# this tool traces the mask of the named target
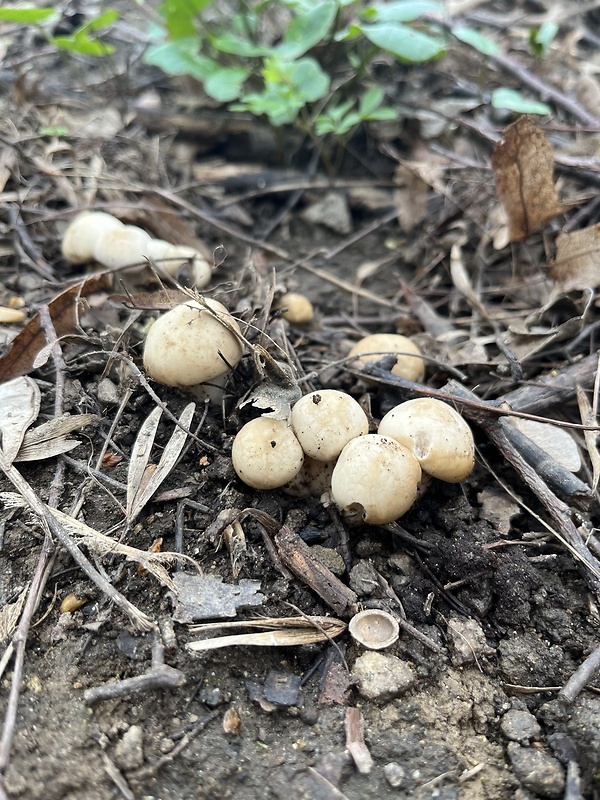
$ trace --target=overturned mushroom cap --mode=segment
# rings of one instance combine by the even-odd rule
[[[125,227],[121,221],[109,214],[102,212],[84,211],[73,218],[63,235],[61,245],[62,253],[66,261],[73,264],[81,264],[91,261],[94,257],[94,248],[97,241],[105,232]]]
[[[146,255],[161,271],[174,278],[179,278],[179,273],[182,268],[189,266],[189,280],[183,283],[201,288],[205,287],[210,281],[211,271],[209,264],[197,250],[185,245],[175,245],[160,239],[149,241],[147,248]]]
[[[365,337],[355,344],[349,352],[350,356],[359,356],[362,362],[376,362],[389,353],[398,353],[395,364],[391,371],[395,375],[410,381],[419,382],[423,380],[425,372],[425,365],[421,351],[409,338],[398,334],[373,334]],[[366,355],[369,353],[380,353],[380,355]]]
[[[346,393],[331,389],[327,389],[313,392],[302,397],[292,408],[291,423],[295,433],[306,455],[321,461],[330,461],[337,458],[346,444],[354,438],[368,433],[368,418],[357,401]]]
[[[244,483],[256,489],[266,490],[281,487],[293,478],[299,471],[303,464],[304,456],[302,449],[292,430],[285,421],[271,418],[260,417],[245,424],[235,437],[232,449],[232,463],[237,474]]]
[[[239,362],[243,354],[242,346],[232,329],[239,333],[239,328],[235,320],[221,303],[206,297],[204,301],[211,311],[194,301],[177,306],[159,318],[149,330],[144,349],[144,365],[150,378],[169,386],[187,387],[210,381],[225,373]]]
[[[146,231],[136,226],[124,225],[119,228],[107,230],[97,239],[93,249],[93,254],[96,261],[110,269],[119,269],[134,265],[143,267],[151,238]]]
[[[334,502],[349,522],[373,524],[385,524],[393,521],[408,511],[416,499],[418,483],[421,477],[421,469],[418,462],[409,450],[390,437],[373,434],[369,434],[351,440],[342,450],[332,474],[331,492]]]
[[[474,441],[470,427],[457,411],[444,402],[433,398],[418,398],[400,404],[387,413],[381,421],[378,432],[383,435],[391,437],[408,448],[419,462],[423,470],[434,477],[452,483],[460,482],[470,474],[474,466]]]
[[[368,649],[379,650],[388,647],[399,638],[399,626],[397,621],[390,613],[376,609],[368,609],[357,614],[350,620],[348,628],[351,635],[357,642]]]

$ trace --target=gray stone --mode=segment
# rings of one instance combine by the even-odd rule
[[[319,562],[325,566],[335,575],[339,577],[343,575],[345,571],[345,565],[343,559],[337,551],[332,548],[319,545],[313,545],[310,549],[311,555],[316,557]]]
[[[380,584],[377,575],[376,571],[372,563],[366,560],[360,560],[352,569],[349,576],[349,584],[352,589],[357,595],[362,597],[371,595],[376,590],[380,588]]]
[[[531,748],[524,747],[514,742],[509,742],[507,749],[507,753],[516,776],[523,786],[535,794],[545,798],[562,798],[565,785],[565,776],[564,771],[557,759]]]
[[[500,727],[502,733],[509,740],[521,743],[526,743],[539,737],[541,732],[541,728],[536,719],[532,714],[525,710],[511,709],[503,716]]]
[[[143,749],[143,731],[140,725],[132,725],[125,733],[122,738],[115,747],[114,754],[114,758],[119,768],[125,771],[129,770],[136,769],[142,766],[144,760]]]
[[[406,773],[403,767],[396,762],[391,762],[386,764],[383,769],[385,777],[392,788],[399,788],[406,782]]]
[[[452,661],[455,666],[462,666],[475,663],[479,657],[493,654],[493,649],[488,646],[483,629],[475,619],[458,616],[453,616],[448,620],[447,633],[452,649]]]
[[[402,695],[414,684],[415,675],[409,664],[396,657],[382,654],[374,651],[370,651],[365,653],[356,660],[351,676],[357,681],[359,692],[366,699],[376,701],[386,701]]]
[[[97,395],[98,402],[102,405],[116,405],[120,402],[119,399],[118,390],[115,384],[108,378],[102,378],[98,384]]]
[[[325,226],[338,233],[345,235],[352,231],[352,219],[345,195],[338,191],[326,193],[323,198],[312,204],[304,211],[302,215],[307,221]]]

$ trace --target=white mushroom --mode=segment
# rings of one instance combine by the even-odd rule
[[[351,440],[343,449],[333,471],[331,485],[332,498],[342,513],[351,522],[364,522],[368,524],[384,524],[393,521],[408,511],[415,501],[418,483],[421,477],[421,469],[418,462],[409,450],[390,437],[373,434],[369,434]]]
[[[346,393],[331,389],[327,389],[313,392],[304,396],[293,406],[291,416],[291,425],[306,455],[321,461],[331,461],[337,458],[346,444],[354,438],[368,433],[369,424],[367,416],[356,400]]]
[[[176,245],[160,239],[154,239],[149,242],[145,253],[158,269],[170,276],[176,278],[182,266],[190,265],[191,279],[188,283],[202,289],[211,281],[211,268],[201,253],[192,247],[181,245]]]
[[[112,215],[98,211],[85,211],[75,216],[64,232],[61,245],[63,255],[66,261],[73,264],[83,264],[94,259],[94,248],[97,241],[105,232],[125,227],[123,223]]]
[[[188,387],[210,381],[225,373],[240,361],[243,351],[240,341],[232,330],[239,333],[239,328],[235,320],[221,303],[205,297],[205,302],[212,312],[199,303],[193,301],[177,306],[159,318],[149,330],[144,349],[144,365],[150,378],[169,386]]]
[[[276,307],[283,309],[282,317],[290,322],[297,324],[306,324],[311,322],[314,318],[314,308],[312,302],[303,294],[294,292],[290,292],[281,296]]]
[[[292,430],[285,421],[271,418],[260,417],[245,424],[235,437],[232,449],[232,463],[237,474],[244,483],[256,489],[266,490],[280,487],[292,480],[302,467],[304,456],[302,449]]]
[[[329,462],[319,461],[309,457],[305,456],[303,465],[298,473],[293,477],[291,481],[285,484],[284,491],[292,497],[301,497],[305,498],[314,497],[319,497],[330,491],[331,483],[331,476],[335,465],[334,461]]]
[[[143,268],[151,237],[145,230],[136,226],[125,225],[118,228],[110,229],[101,234],[94,245],[93,252],[94,259],[104,266],[110,269],[119,269],[135,265]]]
[[[350,356],[361,356],[360,361],[365,362],[376,362],[388,354],[398,353],[395,364],[391,371],[396,376],[415,382],[421,382],[425,374],[425,363],[420,349],[408,338],[398,334],[386,333],[382,334],[372,334],[363,338],[352,347],[349,353]],[[369,353],[380,353],[380,355],[366,355]]]
[[[367,609],[353,616],[348,625],[348,629],[353,638],[360,644],[368,649],[379,650],[391,646],[399,637],[399,625],[396,619],[389,613],[378,609]]]
[[[474,441],[470,427],[457,411],[445,402],[432,398],[418,398],[400,404],[387,413],[381,421],[378,431],[381,435],[389,436],[411,450],[424,472],[447,482],[456,483],[465,479],[471,472],[474,466]]]

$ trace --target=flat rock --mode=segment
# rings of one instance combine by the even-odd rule
[[[523,743],[527,743],[532,740],[539,737],[541,730],[536,718],[529,711],[514,709],[510,709],[503,717],[500,726],[501,731],[506,738],[512,741]]]
[[[565,776],[564,771],[558,760],[546,754],[532,748],[524,747],[514,742],[510,742],[507,748],[507,753],[516,776],[523,786],[527,789],[543,798],[562,798],[565,785]]]
[[[366,699],[376,701],[386,701],[398,697],[407,691],[413,684],[415,680],[414,671],[408,663],[396,657],[375,652],[366,652],[356,660],[351,676],[357,681],[359,693]]]

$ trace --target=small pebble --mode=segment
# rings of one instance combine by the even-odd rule
[[[119,401],[118,391],[116,385],[108,378],[104,378],[99,381],[97,392],[97,398],[99,403],[106,406],[117,405]]]
[[[452,649],[452,661],[455,666],[464,666],[476,662],[479,657],[491,654],[493,650],[487,644],[483,629],[476,619],[453,616],[448,620],[447,633]]]
[[[359,693],[368,700],[377,701],[386,701],[402,695],[415,683],[415,673],[408,663],[394,656],[384,655],[374,651],[369,651],[360,656],[356,661],[351,676],[357,681]]]
[[[351,588],[358,596],[362,597],[369,596],[381,587],[380,586],[376,571],[372,563],[366,560],[360,560],[352,569],[349,576],[349,584]]]
[[[144,760],[143,751],[143,732],[141,726],[136,725],[132,725],[125,733],[122,738],[115,747],[114,754],[114,758],[119,768],[125,771],[135,769],[142,766]]]
[[[522,785],[527,789],[543,798],[562,798],[565,785],[565,773],[558,760],[546,754],[532,748],[524,747],[514,742],[510,742],[507,747],[508,756],[515,774]]]
[[[383,769],[385,777],[392,788],[399,788],[404,784],[406,777],[406,773],[402,766],[395,762],[391,762],[386,764]]]
[[[541,729],[535,717],[527,711],[515,709],[511,709],[504,714],[500,726],[501,731],[506,738],[513,741],[525,744],[534,739],[540,737]]]
[[[311,555],[315,557],[322,565],[326,567],[335,575],[339,577],[343,575],[345,571],[345,565],[343,560],[337,551],[332,548],[323,546],[318,544],[316,545],[312,545],[310,549]]]

